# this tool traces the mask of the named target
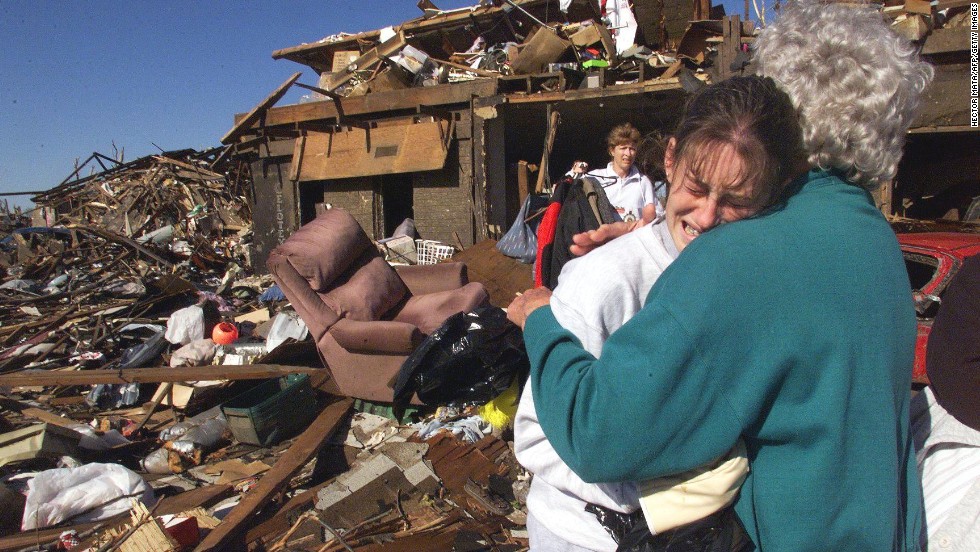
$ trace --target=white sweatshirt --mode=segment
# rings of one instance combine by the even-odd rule
[[[588,352],[598,357],[605,339],[639,311],[657,278],[677,256],[678,252],[662,218],[654,223],[616,239],[580,258],[574,259],[564,266],[551,299],[551,308],[558,322],[576,336]],[[622,512],[632,512],[639,508],[637,485],[633,482],[593,484],[584,482],[558,457],[538,423],[530,386],[524,388],[515,421],[515,452],[520,463],[534,474],[527,502],[529,511],[545,528],[575,545],[598,551],[616,549],[616,544],[593,515],[583,509],[589,502]]]

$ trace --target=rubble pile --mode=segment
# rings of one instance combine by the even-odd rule
[[[19,219],[7,225],[0,246],[0,492],[0,551],[40,546],[74,550],[275,550],[346,550],[395,540],[413,549],[522,549],[524,519],[512,483],[524,477],[507,444],[472,410],[445,412],[423,424],[396,423],[389,407],[354,402],[337,395],[303,323],[277,293],[270,276],[249,276],[248,250],[251,227],[249,174],[221,161],[219,152],[182,151],[141,158],[83,178],[74,178],[34,198],[50,226],[27,226]],[[364,413],[378,407],[388,418]]]
[[[723,40],[722,21],[710,21],[703,5],[694,2],[691,13],[672,14],[649,3],[638,4],[636,10],[625,3],[603,3],[601,8],[590,3],[566,3],[560,11],[552,2],[529,0],[522,2],[489,3],[456,10],[439,10],[430,2],[423,3],[423,16],[396,27],[352,35],[343,33],[312,43],[275,51],[272,57],[292,60],[313,67],[320,75],[318,86],[299,85],[312,91],[306,101],[355,96],[400,89],[463,82],[481,78],[498,78],[502,92],[552,92],[675,77],[682,66],[701,73],[719,63],[716,45]],[[747,21],[735,36],[752,36],[755,27]],[[688,19],[696,22],[683,34]],[[682,21],[680,25],[667,22],[668,17]],[[640,23],[634,11],[646,19]]]
[[[59,213],[52,224],[96,226],[102,230],[144,243],[167,247],[177,254],[221,255],[228,258],[238,255],[243,261],[246,253],[240,245],[250,226],[251,215],[248,203],[250,180],[247,166],[222,159],[220,147],[201,152],[185,150],[144,157],[112,167],[84,178],[69,179],[60,185],[33,198],[36,205]],[[104,167],[103,156],[94,153],[93,158]]]
[[[245,197],[248,173],[223,175],[202,166],[204,155],[191,150],[145,157],[78,180],[69,181],[34,198],[36,203],[48,213],[55,213],[50,227],[20,227],[0,240],[0,302],[4,319],[0,331],[0,370],[112,364],[132,342],[120,332],[126,325],[151,323],[187,295],[202,291],[230,292],[236,276],[245,276],[250,217]],[[258,294],[252,291],[223,301],[242,304]]]
[[[914,42],[921,41],[937,29],[949,29],[964,28],[968,25],[969,17],[969,7],[964,5],[955,5],[951,7],[940,5],[935,8],[930,2],[923,0],[889,0],[883,3],[881,10],[883,15],[893,19],[892,28],[896,33]]]

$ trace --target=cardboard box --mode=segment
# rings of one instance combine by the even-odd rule
[[[34,459],[40,457],[49,457],[56,458],[66,455],[73,455],[77,453],[77,447],[82,435],[75,431],[50,424],[37,424],[22,429],[0,435],[0,467],[15,462]]]
[[[334,52],[332,63],[332,72],[335,73],[345,71],[348,65],[361,56],[359,51],[353,50],[355,51],[340,51]]]

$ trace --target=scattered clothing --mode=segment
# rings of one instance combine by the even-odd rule
[[[475,443],[491,432],[492,426],[478,415],[474,415],[466,418],[450,420],[449,421],[437,419],[426,422],[417,423],[412,426],[418,430],[419,438],[425,440],[442,430],[446,430],[456,435],[465,441]]]

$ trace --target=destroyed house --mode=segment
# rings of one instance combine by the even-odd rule
[[[627,23],[616,25],[616,14],[601,14],[598,2],[574,1],[564,13],[556,0],[524,0],[442,12],[423,1],[423,16],[390,29],[335,37],[274,51],[272,57],[296,62],[315,70],[317,85],[303,83],[298,72],[247,114],[240,114],[223,141],[236,156],[251,161],[254,184],[255,269],[263,270],[267,253],[328,204],[348,209],[373,239],[388,237],[405,218],[413,218],[421,237],[463,247],[500,235],[509,227],[526,195],[545,189],[579,159],[598,169],[608,161],[604,137],[614,125],[629,121],[643,133],[672,129],[691,86],[752,72],[748,51],[756,30],[754,24],[701,0],[635,1]],[[909,141],[910,153],[895,184],[880,191],[879,206],[887,213],[913,213],[942,191],[961,199],[978,195],[977,131],[968,127],[967,99],[967,28],[947,28],[959,7],[926,16],[903,5],[884,14],[895,18],[895,29],[919,42],[938,73]],[[273,106],[293,84],[311,91],[300,104]],[[907,35],[920,22],[923,34]]]

